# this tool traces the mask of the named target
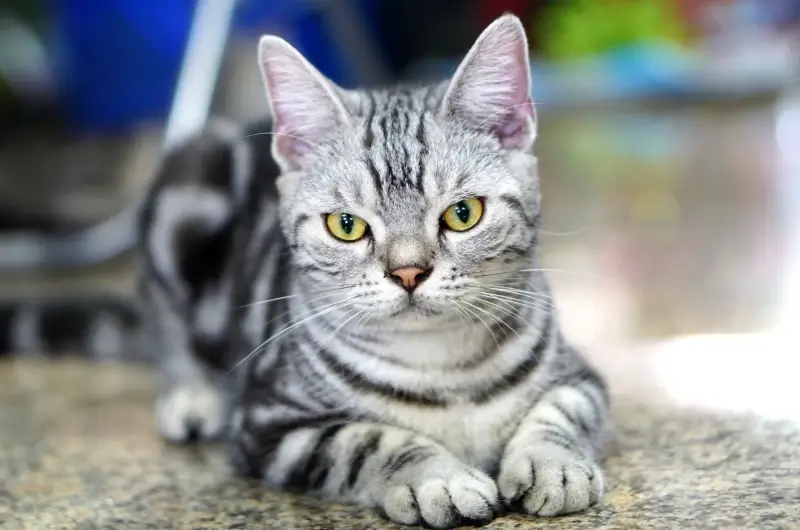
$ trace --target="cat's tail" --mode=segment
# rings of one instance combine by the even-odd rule
[[[98,294],[90,296],[42,298],[11,300],[0,300],[0,356],[29,356],[49,358],[78,356],[99,361],[150,362],[150,354],[144,348],[142,317],[139,309],[133,301],[117,294]]]

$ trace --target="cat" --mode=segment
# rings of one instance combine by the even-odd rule
[[[195,137],[167,153],[140,215],[140,326],[132,326],[121,310],[99,304],[106,326],[78,325],[82,338],[100,336],[99,329],[117,329],[115,356],[102,354],[103,346],[93,348],[98,358],[125,357],[121,343],[136,335],[142,358],[157,363],[163,380],[155,406],[159,432],[169,441],[227,438],[235,471],[280,488],[372,508],[396,523],[443,528],[490,521],[505,509],[544,517],[585,510],[601,500],[604,490],[602,459],[611,428],[608,389],[602,377],[562,335],[546,278],[539,264],[540,191],[533,147],[536,130],[526,34],[519,19],[507,13],[483,30],[451,79],[437,84],[348,91],[328,80],[283,38],[262,36],[258,55],[271,119],[246,126],[216,121]],[[40,311],[4,312],[9,348],[30,337]]]

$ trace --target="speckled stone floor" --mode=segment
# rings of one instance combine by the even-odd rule
[[[800,125],[773,104],[744,108],[601,111],[542,121],[540,149],[545,199],[545,251],[567,335],[584,348],[612,383],[618,432],[617,450],[607,460],[608,491],[602,504],[583,514],[545,521],[511,515],[497,519],[489,528],[636,529],[800,529],[800,361],[800,162],[783,134],[800,134]],[[396,528],[371,513],[282,494],[231,477],[222,447],[179,448],[165,444],[156,436],[151,406],[155,384],[146,368],[19,360],[0,363],[0,527],[11,529],[180,529],[221,528],[341,529]],[[97,282],[112,285],[120,271],[98,272]],[[16,277],[4,285],[21,284]]]
[[[163,444],[154,433],[150,402],[153,390],[151,374],[141,369],[71,364],[19,363],[0,367],[0,478],[0,520],[3,528],[92,529],[188,529],[211,528],[341,529],[396,528],[372,514],[349,507],[333,506],[267,490],[263,486],[231,478],[221,447],[182,448]],[[796,528],[800,521],[800,429],[787,422],[767,422],[753,416],[700,413],[618,398],[615,413],[619,430],[619,452],[607,461],[609,489],[603,504],[584,514],[543,521],[513,515],[496,520],[489,528],[631,529],[636,528]]]

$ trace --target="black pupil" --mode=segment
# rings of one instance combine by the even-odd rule
[[[350,234],[352,232],[354,225],[354,217],[349,214],[341,214],[340,223],[342,229],[346,234]]]
[[[456,215],[461,222],[466,224],[470,217],[470,208],[464,201],[457,203],[455,207],[455,211]]]

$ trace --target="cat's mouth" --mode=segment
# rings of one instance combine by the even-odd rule
[[[414,318],[425,317],[429,317],[441,315],[441,311],[431,307],[418,298],[412,295],[408,297],[407,302],[401,307],[396,310],[390,315],[392,318],[399,317],[410,317]]]

